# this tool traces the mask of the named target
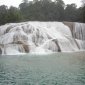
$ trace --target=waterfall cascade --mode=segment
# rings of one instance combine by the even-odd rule
[[[23,53],[43,53],[60,52],[70,52],[74,51],[72,52],[78,51],[85,50],[85,24],[81,23],[71,22],[40,22],[37,21],[33,22],[28,22],[16,23],[12,23],[0,26],[0,54],[5,54],[10,55],[11,53],[11,55]]]

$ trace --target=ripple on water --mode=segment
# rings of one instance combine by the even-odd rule
[[[83,52],[79,53],[60,53],[56,54],[42,55],[30,55],[10,56],[6,56],[0,57],[0,85],[85,85],[85,53],[81,53]]]

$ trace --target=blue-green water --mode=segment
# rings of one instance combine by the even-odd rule
[[[26,55],[10,56],[0,56],[0,85],[85,85],[85,53],[83,52],[79,52],[81,53],[61,53],[45,55],[29,55],[31,54]]]

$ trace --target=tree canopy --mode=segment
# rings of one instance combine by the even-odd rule
[[[7,6],[3,5],[0,6],[0,25],[7,23],[13,22],[28,21],[65,21],[80,22],[85,22],[85,4],[84,0],[82,0],[83,4],[82,2],[83,5],[79,8],[77,8],[76,4],[72,3],[74,4],[67,4],[66,6],[63,0],[53,0],[55,1],[49,0],[32,0],[34,1],[27,0],[23,0],[22,3],[21,2],[18,8],[11,6],[9,9]]]

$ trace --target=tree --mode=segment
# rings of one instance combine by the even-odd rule
[[[21,2],[25,3],[28,3],[28,0],[24,0]]]
[[[65,5],[63,1],[61,0],[55,0],[55,11],[56,17],[55,15],[56,20],[61,21],[64,19],[64,7]]]
[[[22,17],[21,13],[20,13],[19,9],[18,9],[15,7],[11,6],[8,11],[8,22],[16,22],[21,21]]]
[[[4,5],[1,5],[0,8],[0,25],[3,24],[5,24],[7,22],[8,16],[7,18],[8,14],[8,7]]]
[[[27,18],[28,12],[28,7],[29,5],[28,0],[23,0],[23,4],[22,2],[19,6],[20,11],[22,14],[25,20]]]
[[[42,2],[48,3],[49,2],[53,2],[50,0],[39,0]]]
[[[35,0],[31,1],[27,0],[23,0],[23,1],[19,6],[19,8],[13,7],[12,5],[9,9],[8,7],[4,5],[0,6],[0,25],[3,24],[13,22],[18,22],[23,20],[24,21],[36,21],[34,20],[39,21],[37,20],[42,21],[70,21],[85,22],[85,1],[83,0],[82,3],[83,4],[82,7],[78,8],[77,8],[76,4],[72,4],[64,5],[66,4],[62,1],[64,0],[54,0],[56,1],[48,0]]]
[[[68,21],[77,21],[78,17],[78,13],[79,15],[77,7],[75,4],[69,4],[71,5],[68,4],[65,9],[65,20]]]
[[[82,0],[82,16],[81,14],[82,18],[82,21],[85,22],[85,0]]]
[[[38,2],[40,0],[33,0],[34,3]]]

